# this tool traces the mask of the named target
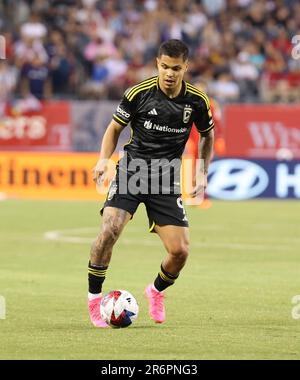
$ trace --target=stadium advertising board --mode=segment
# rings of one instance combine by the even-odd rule
[[[224,120],[225,126],[224,130],[226,142],[226,156],[231,157],[258,158],[277,158],[284,152],[289,155],[289,158],[300,159],[300,126],[299,122],[300,106],[276,105],[229,105],[224,108]]]
[[[29,104],[28,103],[7,109],[5,115],[0,118],[0,150],[14,150],[63,151],[70,150],[72,138],[71,134],[70,117],[70,106],[68,102],[48,102],[43,104],[39,103]]]
[[[109,180],[104,181],[101,189],[97,189],[92,179],[92,169],[97,161],[99,155],[95,153],[68,153],[0,152],[0,191],[2,198],[6,196],[20,198],[43,199],[70,199],[101,200],[105,198],[108,188]],[[208,192],[211,197],[227,200],[242,200],[260,197],[284,199],[293,198],[300,199],[300,161],[251,160],[231,159],[226,158],[213,161],[210,166]],[[112,179],[114,172],[113,164],[110,168],[108,177]]]
[[[211,163],[209,170],[209,177],[208,194],[212,197],[225,200],[244,200],[254,198],[277,198],[281,199],[296,198],[300,199],[300,161],[253,160],[249,160],[230,158],[217,160]]]
[[[92,179],[91,171],[97,160],[99,154],[87,153],[86,154],[58,153],[0,152],[0,190],[2,196],[6,195],[10,197],[37,199],[61,199],[65,200],[74,199],[99,199],[99,195]]]

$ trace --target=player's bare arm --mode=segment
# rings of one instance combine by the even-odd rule
[[[200,167],[197,169],[201,171],[195,174],[200,177],[198,181],[196,185],[191,194],[192,197],[196,197],[200,194],[203,194],[207,186],[207,181],[208,169],[212,156],[213,152],[214,140],[214,130],[212,129],[206,136],[202,136],[199,142],[199,159],[201,160]]]
[[[214,130],[212,129],[206,136],[202,136],[199,142],[199,158],[203,160],[204,166],[204,173],[206,174],[208,173],[208,169],[211,159],[213,151],[214,141]]]
[[[106,171],[108,162],[115,150],[120,134],[124,128],[124,126],[122,126],[113,119],[108,126],[106,131],[103,137],[100,153],[99,159],[96,165],[93,169],[93,181],[97,182],[101,181],[101,178]]]

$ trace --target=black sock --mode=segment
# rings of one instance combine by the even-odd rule
[[[102,266],[92,265],[89,261],[88,270],[88,277],[89,289],[89,293],[96,294],[101,293],[102,289],[102,285],[105,279],[106,273],[108,266]]]
[[[159,291],[163,291],[164,290],[168,287],[174,284],[175,280],[178,278],[179,274],[176,275],[172,275],[164,270],[164,269],[161,264],[161,270],[158,274],[157,278],[155,279],[154,284],[155,288]]]

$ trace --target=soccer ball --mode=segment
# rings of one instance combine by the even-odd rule
[[[136,300],[132,294],[125,290],[113,290],[106,294],[102,299],[100,306],[100,311],[102,320],[112,327],[117,328],[122,328],[127,327],[132,324],[133,321],[135,321],[138,315],[139,308]]]

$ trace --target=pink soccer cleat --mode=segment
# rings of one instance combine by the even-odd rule
[[[163,323],[165,320],[165,313],[164,298],[164,294],[155,290],[151,284],[147,286],[145,290],[145,294],[148,299],[149,303],[149,313],[151,318],[157,323]]]
[[[103,297],[100,297],[92,300],[88,300],[88,308],[91,322],[95,327],[104,328],[108,327],[108,325],[102,320],[100,312],[100,305],[102,298]]]

